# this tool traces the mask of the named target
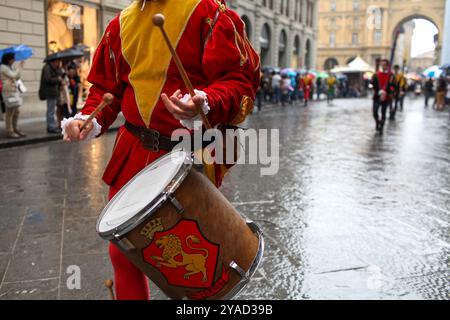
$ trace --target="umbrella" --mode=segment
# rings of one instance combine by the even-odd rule
[[[316,76],[317,76],[317,78],[325,79],[329,78],[329,75],[325,72],[318,72]]]
[[[364,79],[367,80],[372,78],[374,73],[369,71],[367,72],[365,72],[363,76]]]
[[[295,71],[291,68],[285,68],[281,70],[281,73],[288,74],[292,72],[293,72]]]
[[[348,76],[342,73],[336,73],[336,78],[339,80],[347,80],[348,78]]]
[[[408,79],[416,81],[420,81],[421,79],[420,75],[418,75],[418,74],[414,72],[409,72],[411,73],[408,73],[404,76]]]
[[[48,62],[56,60],[71,60],[82,57],[85,55],[82,51],[72,48],[69,49],[63,50],[50,55],[45,58],[44,62]]]
[[[422,74],[424,76],[430,78],[439,78],[443,71],[439,66],[435,65],[426,69]]]
[[[441,69],[450,69],[450,63],[447,63],[443,65],[442,64]]]
[[[18,45],[20,46],[15,46],[0,50],[0,59],[2,58],[4,54],[9,53],[14,53],[15,55],[15,59],[16,61],[20,61],[25,60],[29,58],[33,55],[33,52],[31,48],[25,45]]]

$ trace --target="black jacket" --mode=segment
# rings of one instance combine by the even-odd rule
[[[40,85],[39,93],[39,97],[41,100],[52,99],[56,99],[59,95],[60,87],[60,83],[59,74],[57,70],[53,68],[48,62],[42,69]]]
[[[386,90],[387,94],[388,101],[392,100],[393,97],[395,93],[395,87],[396,89],[394,75],[391,73],[388,81],[387,88],[381,88],[377,73],[375,73],[372,78],[371,82],[372,82],[374,94],[373,99],[375,101],[380,101],[379,91],[383,89],[384,90]]]

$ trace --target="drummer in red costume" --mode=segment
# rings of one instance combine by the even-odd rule
[[[381,70],[377,71],[372,78],[372,83],[374,92],[373,101],[373,116],[375,120],[376,124],[376,130],[382,135],[386,119],[386,115],[387,109],[392,101],[395,90],[395,79],[393,73],[389,69],[389,62],[386,58],[380,61]],[[381,110],[381,120],[380,117],[380,108]]]
[[[300,77],[300,82],[299,86],[303,91],[304,106],[307,107],[308,103],[309,99],[310,100],[312,85],[312,79],[309,75],[308,73],[304,73],[303,76]]]
[[[66,141],[75,141],[93,138],[105,132],[116,119],[119,112],[123,113],[127,123],[118,132],[111,159],[102,178],[110,187],[110,199],[138,172],[171,149],[170,136],[175,129],[186,127],[191,130],[193,119],[201,119],[197,112],[196,105],[200,105],[207,115],[209,121],[212,125],[242,122],[252,109],[260,75],[259,58],[246,37],[244,24],[237,14],[226,7],[224,1],[214,0],[180,0],[150,1],[138,0],[122,11],[108,26],[96,52],[88,79],[92,84],[85,106],[78,115],[64,121],[63,128]],[[117,299],[149,299],[148,279],[115,247],[110,244],[110,255],[114,270]],[[152,16],[160,12],[166,16],[165,28],[181,59],[196,90],[196,94],[192,99],[186,96],[187,90],[159,30],[152,23]],[[80,132],[82,124],[100,103],[105,93],[112,93],[115,101],[97,115],[91,126]],[[221,181],[221,171],[212,179],[218,187]],[[142,132],[146,133],[144,138],[140,137]]]

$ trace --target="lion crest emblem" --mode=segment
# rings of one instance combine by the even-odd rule
[[[219,246],[207,240],[200,231],[196,221],[183,219],[171,229],[164,231],[155,233],[153,240],[149,246],[143,250],[144,261],[156,267],[165,277],[170,284],[179,286],[197,288],[207,288],[211,286],[214,279],[219,249]]]

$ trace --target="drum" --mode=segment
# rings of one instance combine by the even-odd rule
[[[264,241],[261,230],[256,224],[242,217],[214,185],[201,173],[194,168],[192,154],[181,150],[177,150],[167,154],[145,168],[123,187],[104,209],[97,223],[97,231],[101,237],[110,241],[115,245],[171,299],[232,299],[244,288],[256,270],[262,258],[264,246]]]

